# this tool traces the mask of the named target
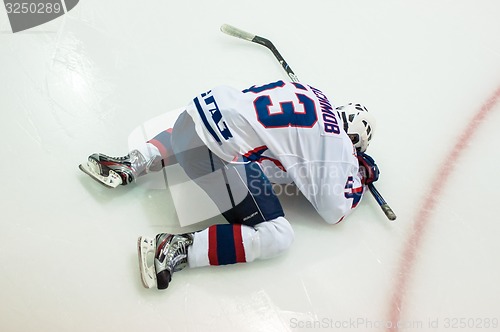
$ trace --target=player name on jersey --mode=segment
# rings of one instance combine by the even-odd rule
[[[320,104],[321,108],[322,117],[324,121],[324,131],[328,133],[338,134],[340,133],[340,129],[337,118],[335,115],[334,110],[332,106],[326,96],[319,90],[311,86],[309,86],[318,99]]]

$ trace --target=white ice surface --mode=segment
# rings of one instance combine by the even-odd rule
[[[443,166],[445,158],[476,114],[500,86],[500,2],[491,0],[351,1],[221,1],[109,1],[86,0],[58,20],[12,35],[4,7],[0,7],[0,145],[1,157],[0,214],[0,331],[300,331],[315,330],[380,331],[394,315],[410,325],[403,331],[446,331],[446,318],[475,319],[476,331],[500,330],[486,327],[486,319],[500,319],[500,210],[498,184],[500,106],[495,99],[489,113],[453,164]],[[370,150],[383,172],[378,187],[399,217],[395,223],[389,223],[370,196],[346,222],[337,226],[326,225],[302,197],[283,197],[283,204],[296,234],[296,242],[286,254],[276,259],[243,265],[185,270],[175,275],[171,285],[165,293],[141,288],[135,248],[137,236],[165,231],[183,231],[206,227],[207,223],[180,228],[168,192],[139,184],[132,188],[104,189],[76,168],[91,153],[125,154],[130,133],[142,122],[187,103],[195,94],[221,83],[242,88],[287,77],[270,53],[262,47],[224,35],[218,29],[225,22],[273,40],[301,80],[322,88],[337,106],[352,101],[365,103],[378,119],[378,130]],[[439,171],[451,172],[439,193],[411,262],[412,270],[401,271],[401,259],[426,207],[424,202]],[[400,308],[393,307],[394,294],[403,294]],[[402,289],[396,289],[401,274],[406,282]],[[429,321],[438,323],[438,329],[429,329]]]

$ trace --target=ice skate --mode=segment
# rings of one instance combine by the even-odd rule
[[[143,155],[138,150],[134,150],[124,157],[111,157],[98,153],[90,155],[86,164],[79,165],[79,168],[94,179],[104,185],[111,188],[115,188],[119,185],[126,185],[134,181],[141,173],[145,171],[147,167],[147,163]]]
[[[138,252],[141,277],[144,287],[151,288],[156,285],[157,289],[166,289],[170,283],[173,273],[181,270],[187,266],[187,259],[188,247],[194,242],[191,234],[174,235],[172,234],[162,233],[157,235],[154,239],[141,236],[138,240]]]

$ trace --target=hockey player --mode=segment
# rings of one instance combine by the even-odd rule
[[[159,234],[152,238],[143,236],[138,239],[138,250],[142,281],[145,287],[167,288],[173,273],[187,266],[194,267],[240,263],[273,257],[285,251],[293,241],[294,233],[272,188],[272,182],[292,181],[328,224],[340,223],[358,204],[364,192],[364,186],[378,180],[378,167],[365,152],[372,138],[374,120],[366,108],[357,103],[335,108],[320,90],[306,84],[279,81],[260,86],[254,86],[242,91],[225,86],[217,87],[194,98],[177,119],[175,124],[124,157],[114,158],[99,153],[91,155],[80,168],[95,179],[110,187],[129,184],[141,175],[160,170],[164,166],[179,163],[189,177],[207,193],[229,223],[214,225],[201,231],[187,234]]]

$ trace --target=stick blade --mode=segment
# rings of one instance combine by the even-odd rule
[[[231,36],[246,40],[251,41],[255,38],[255,35],[247,32],[228,24],[223,24],[220,28],[222,32]]]

